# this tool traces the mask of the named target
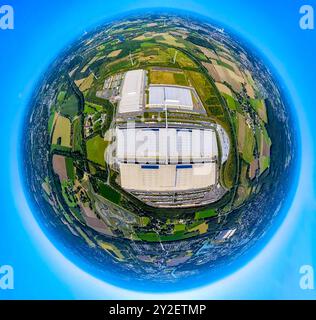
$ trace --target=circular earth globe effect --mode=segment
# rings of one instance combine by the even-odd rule
[[[265,66],[241,40],[210,22],[169,13],[159,13],[134,16],[109,22],[84,35],[57,58],[43,77],[31,101],[24,132],[24,167],[27,187],[38,218],[42,226],[66,255],[82,267],[105,281],[121,286],[138,290],[163,291],[177,290],[206,284],[237,264],[275,223],[289,192],[293,177],[295,140],[289,108],[271,74]]]

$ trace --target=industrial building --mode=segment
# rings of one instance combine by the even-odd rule
[[[142,163],[157,163],[162,164],[175,163],[197,163],[214,161],[218,155],[218,149],[215,130],[209,129],[168,128],[163,127],[161,128],[116,128],[117,144],[116,156],[119,162],[126,162],[131,163],[135,162]]]
[[[143,110],[144,106],[144,95],[146,74],[144,70],[131,70],[133,71],[128,71],[125,75],[120,95],[122,96],[118,105],[118,113],[130,113],[139,112]]]
[[[149,102],[148,106],[151,108],[176,108],[189,110],[193,110],[193,104],[192,91],[190,88],[177,86],[149,85]]]
[[[122,163],[120,165],[121,181],[121,186],[125,189],[146,192],[177,192],[207,188],[216,183],[216,163],[188,164],[166,165],[133,164],[132,164]]]
[[[124,189],[140,191],[177,192],[186,190],[203,189],[215,184],[217,171],[216,162],[218,151],[215,132],[210,129],[157,128],[139,128],[123,129],[117,128],[117,143],[116,156],[119,167],[121,185]]]

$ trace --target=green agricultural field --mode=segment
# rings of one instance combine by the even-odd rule
[[[60,112],[65,116],[73,117],[78,114],[79,103],[77,98],[74,94],[64,101],[60,107]]]
[[[223,170],[223,175],[222,180],[225,187],[229,189],[233,187],[235,181],[236,171],[236,161],[235,157],[236,155],[234,151],[230,152],[228,159],[224,165]]]
[[[270,156],[271,140],[265,127],[263,125],[260,130],[258,127],[256,130],[256,137],[259,154],[259,162],[260,174],[262,174],[270,165]]]
[[[88,160],[89,160],[104,167],[105,165],[105,150],[107,147],[109,142],[104,140],[100,135],[97,135],[92,138],[88,140],[87,140],[86,144],[87,156]]]
[[[232,110],[235,111],[236,109],[236,103],[234,99],[234,98],[229,95],[225,93],[221,93],[225,99],[227,103],[227,105],[231,111]]]
[[[195,62],[184,53],[178,50],[172,48],[168,48],[167,51],[172,57],[172,60],[174,57],[176,52],[176,65],[177,63],[179,67],[184,69],[189,68],[194,68],[198,69],[198,67]]]
[[[180,232],[185,231],[186,227],[186,225],[184,224],[176,224],[174,227],[174,232]]]
[[[73,122],[73,126],[72,128],[73,134],[72,138],[73,144],[73,151],[75,152],[79,151],[77,152],[83,153],[82,146],[82,132],[81,121],[81,117],[77,117]]]
[[[211,109],[214,105],[212,99],[213,98],[215,99],[218,104],[219,102],[214,89],[211,85],[207,79],[202,73],[194,71],[187,71],[186,73],[188,77],[189,81],[190,84],[196,89],[199,96],[203,103],[210,111],[208,111],[212,113]]]
[[[169,241],[174,241],[181,240],[193,237],[199,235],[199,232],[197,231],[193,232],[187,233],[182,232],[178,232],[174,234],[170,235],[160,235],[156,233],[152,232],[144,233],[137,233],[137,237],[142,240],[144,241],[153,242],[157,242],[162,241],[160,242]]]
[[[72,158],[65,158],[66,168],[68,178],[73,181],[75,178],[75,174],[73,160]]]
[[[246,130],[246,134],[244,147],[242,152],[244,160],[249,163],[250,163],[253,161],[254,157],[253,152],[255,144],[255,141],[253,133],[251,129],[250,130]]]
[[[182,72],[173,72],[161,70],[151,70],[149,76],[151,85],[152,84],[162,84],[177,85],[188,86],[188,84],[187,80],[185,76]]]
[[[63,103],[66,96],[67,91],[66,93],[66,91],[61,91],[58,93],[57,100],[58,104],[61,105]]]
[[[48,130],[49,134],[51,134],[55,120],[56,120],[56,113],[54,110],[50,115],[48,122]]]
[[[260,169],[260,174],[264,172],[270,165],[270,157],[265,156],[261,156],[263,157],[260,157],[259,161],[260,165],[259,163]]]
[[[204,209],[206,210],[199,211],[195,213],[195,220],[198,220],[212,217],[217,215],[216,210],[214,209]]]
[[[154,46],[156,44],[152,42],[142,42],[140,46],[140,47],[144,49],[145,48],[149,48]]]
[[[239,151],[242,155],[242,157],[246,162],[250,164],[253,161],[254,157],[253,153],[255,144],[255,139],[254,134],[251,128],[247,125],[246,120],[246,119],[243,115],[239,114],[238,115],[238,145]]]
[[[96,104],[89,102],[85,101],[84,109],[84,113],[87,114],[93,114],[97,112],[101,112],[103,109],[103,107],[97,104]]]

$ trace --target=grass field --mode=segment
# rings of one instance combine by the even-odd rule
[[[230,110],[234,110],[235,112],[236,108],[236,103],[234,99],[234,98],[229,95],[225,93],[222,93],[222,94],[224,97]]]
[[[66,91],[61,91],[58,93],[57,100],[58,104],[61,105],[64,101],[66,95]]]
[[[256,138],[259,154],[259,162],[260,174],[262,174],[270,165],[270,156],[271,140],[269,136],[267,131],[263,125],[261,129],[257,128],[255,136]]]
[[[62,101],[65,101],[61,104],[60,109],[61,114],[65,116],[74,117],[78,112],[78,101],[76,96],[75,95],[71,95],[70,97],[65,100]]]
[[[176,63],[182,68],[197,68],[198,70],[198,67],[194,61],[188,56],[182,52],[178,50],[172,48],[168,48],[167,51],[172,57],[173,59],[176,53]]]
[[[206,210],[199,211],[195,213],[195,220],[198,220],[206,218],[212,217],[217,215],[216,210],[212,209],[204,209]]]
[[[104,167],[105,165],[105,155],[104,155],[106,147],[108,146],[108,141],[105,141],[100,135],[96,135],[96,136],[90,139],[86,142],[87,156],[88,160],[89,160]]]
[[[48,121],[48,133],[51,134],[53,127],[57,118],[57,115],[55,111],[51,113]]]
[[[224,165],[223,169],[222,173],[223,172],[222,180],[224,184],[225,187],[229,189],[233,187],[235,179],[236,173],[236,162],[235,158],[236,156],[235,151],[231,151],[229,154],[228,159]]]
[[[185,230],[186,228],[187,227],[183,224],[176,224],[174,227],[174,232],[181,232]]]
[[[72,131],[73,133],[72,138],[73,144],[72,142],[73,150],[75,152],[77,151],[82,153],[83,152],[82,147],[82,140],[81,121],[81,117],[78,117],[74,119],[73,124]]]
[[[259,162],[260,170],[260,174],[264,172],[270,165],[270,157],[265,156],[261,156],[263,157],[260,157]]]
[[[246,123],[246,118],[240,114],[238,114],[238,147],[239,151],[242,155],[242,157],[246,162],[250,164],[253,161],[254,157],[253,153],[255,144],[255,140],[254,135],[252,130]]]
[[[186,233],[182,232],[178,232],[174,234],[170,235],[160,235],[156,233],[152,232],[144,233],[137,233],[138,238],[139,238],[144,241],[152,242],[175,241],[185,239],[192,237],[193,237],[199,234],[199,231],[195,231],[195,232]]]
[[[202,73],[194,71],[189,71],[185,73],[187,73],[189,81],[194,88],[196,88],[197,91],[200,98],[204,104],[205,105],[211,107],[210,99],[214,97],[216,97],[215,92],[213,88],[209,83],[208,81]]]
[[[74,180],[75,176],[73,160],[72,158],[65,158],[66,167],[67,175],[70,180]]]
[[[97,112],[99,112],[103,110],[103,107],[99,105],[89,102],[85,101],[84,109],[84,113],[87,114],[93,114]]]
[[[71,124],[69,119],[65,117],[58,115],[55,125],[55,126],[52,139],[52,144],[67,147],[71,147]]]
[[[175,72],[165,71],[155,70],[151,70],[149,75],[151,84],[163,84],[178,85],[187,86],[188,84],[187,80],[185,76],[182,72]]]

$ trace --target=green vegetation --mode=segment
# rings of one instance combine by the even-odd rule
[[[236,109],[236,103],[234,99],[234,98],[229,95],[225,93],[221,93],[225,98],[228,106],[230,109],[231,110],[235,111]]]
[[[242,155],[244,160],[250,164],[253,161],[254,157],[253,153],[255,142],[254,136],[252,130],[247,130],[246,135],[244,147],[242,151]]]
[[[174,232],[181,232],[185,230],[186,228],[185,224],[176,224],[174,227]]]
[[[100,194],[101,195],[105,198],[116,204],[119,204],[121,199],[121,194],[114,189],[110,186],[106,184],[102,183],[99,183],[98,186]]]
[[[220,65],[228,69],[229,69],[234,72],[235,71],[233,67],[229,64],[221,60],[216,60],[218,64],[219,65]]]
[[[76,206],[77,204],[75,199],[72,193],[73,183],[69,180],[64,180],[62,183],[62,194],[65,201],[68,207],[72,208]]]
[[[145,227],[150,223],[151,219],[148,217],[143,216],[145,217],[140,217],[140,225],[141,227]]]
[[[75,174],[73,160],[72,158],[67,158],[69,157],[65,158],[66,166],[67,175],[69,179],[73,181],[75,178]]]
[[[223,174],[222,179],[222,181],[224,185],[227,189],[231,189],[234,185],[236,174],[236,166],[235,161],[236,163],[234,152],[232,155],[230,154],[227,161],[226,162],[223,167],[222,174]]]
[[[57,100],[58,104],[61,105],[63,103],[66,96],[67,91],[66,93],[66,91],[61,91],[58,93]]]
[[[64,101],[60,107],[60,109],[61,113],[65,116],[74,117],[78,112],[78,106],[79,108],[78,101],[76,95],[72,94],[69,98]]]
[[[187,80],[185,76],[182,72],[176,71],[174,72],[162,70],[151,70],[149,74],[150,83],[153,84],[163,84],[178,85],[187,86],[188,84]]]
[[[89,160],[104,167],[105,165],[105,151],[107,147],[109,142],[104,140],[100,135],[97,135],[87,140],[86,144],[87,154],[88,161]]]
[[[81,121],[81,117],[78,117],[74,119],[73,123],[73,127],[72,132],[73,130],[73,137],[72,135],[73,141],[72,145],[73,147],[73,151],[75,152],[79,151],[77,152],[83,153],[82,146],[82,132]]]
[[[51,134],[52,132],[53,127],[55,118],[55,114],[57,114],[53,111],[50,115],[48,122],[48,133]]]
[[[157,242],[172,241],[176,241],[185,239],[193,237],[199,234],[199,232],[197,231],[189,233],[179,232],[169,235],[160,235],[156,233],[152,232],[144,233],[137,233],[137,237],[142,240],[144,241],[153,242]]]
[[[245,117],[240,114],[238,114],[238,147],[243,159],[249,164],[253,161],[254,157],[253,153],[255,144],[255,139],[253,131],[251,127],[247,124],[246,119]]]
[[[85,101],[84,109],[84,113],[87,114],[93,114],[97,112],[101,112],[103,109],[103,107],[97,104]]]
[[[215,209],[204,209],[206,210],[199,211],[195,213],[195,220],[198,220],[207,218],[212,217],[217,215],[217,213]]]
[[[260,99],[251,99],[249,100],[251,105],[258,114],[261,119],[262,119],[266,124],[268,120],[267,117],[266,108],[264,100]]]
[[[260,173],[263,173],[270,165],[270,157],[266,156],[262,156],[261,158],[260,156]]]

